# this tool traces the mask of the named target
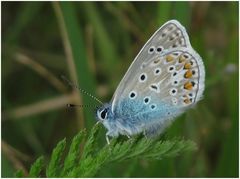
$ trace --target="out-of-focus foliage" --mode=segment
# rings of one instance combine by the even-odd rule
[[[65,75],[85,90],[99,97],[103,101],[109,101],[118,84],[137,53],[152,34],[156,30],[166,21],[172,19],[177,19],[185,26],[189,34],[192,46],[202,56],[206,69],[206,89],[204,93],[204,98],[195,108],[190,110],[176,120],[163,136],[168,138],[181,137],[194,141],[198,147],[197,151],[180,155],[174,158],[164,158],[158,161],[142,158],[138,158],[106,165],[96,173],[96,177],[238,177],[238,141],[238,106],[238,77],[239,73],[238,64],[238,42],[239,38],[238,21],[238,2],[60,2],[2,2],[2,58],[1,62],[2,98],[2,177],[13,177],[16,170],[20,169],[16,176],[28,176],[30,171],[30,176],[38,176],[40,168],[34,167],[30,170],[31,165],[38,157],[43,155],[48,162],[52,151],[60,139],[65,137],[72,138],[79,130],[85,128],[89,132],[95,122],[94,106],[98,103],[91,98],[72,89],[60,79],[60,75]],[[91,106],[84,108],[66,108],[67,103],[83,104]],[[99,143],[105,145],[105,130],[101,127]],[[37,161],[36,166],[41,166],[42,158]],[[72,162],[68,161],[65,157],[65,162]]]

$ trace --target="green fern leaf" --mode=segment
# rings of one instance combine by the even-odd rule
[[[46,176],[49,177],[56,177],[60,176],[60,172],[62,168],[61,161],[64,149],[65,149],[66,143],[66,139],[64,139],[58,143],[56,147],[53,151],[52,156],[51,154],[51,159],[47,168],[46,172]]]
[[[24,177],[24,175],[23,170],[19,169],[21,170],[17,170],[14,175],[16,178],[20,178]]]
[[[44,161],[44,157],[42,156],[40,157],[39,157],[31,167],[29,174],[29,176],[33,178],[34,177],[39,177],[41,170],[42,172]]]
[[[61,172],[61,176],[64,177],[64,176],[68,176],[69,171],[77,164],[77,160],[79,159],[80,155],[80,145],[84,138],[86,134],[86,131],[84,130],[82,131],[81,131],[73,138],[68,154],[65,159],[63,169]]]
[[[112,162],[120,162],[124,160],[135,160],[136,158],[147,159],[161,159],[165,157],[173,157],[180,154],[180,153],[197,149],[196,144],[193,142],[180,139],[162,140],[158,138],[152,139],[146,138],[140,135],[132,138],[126,141],[119,138],[115,138],[111,140],[110,145],[106,144],[101,148],[99,150],[98,142],[98,138],[100,129],[100,125],[96,124],[92,129],[85,143],[82,154],[80,156],[80,146],[85,138],[86,134],[85,130],[80,132],[74,137],[72,141],[66,157],[63,159],[63,153],[65,149],[66,143],[65,139],[59,142],[55,148],[52,153],[51,158],[46,170],[46,177],[94,177],[100,169]],[[29,176],[34,177],[38,177],[41,171],[43,164],[43,158],[40,158],[32,165]]]

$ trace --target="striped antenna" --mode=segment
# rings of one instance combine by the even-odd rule
[[[75,84],[74,84],[63,75],[61,75],[61,78],[65,81],[71,86],[74,88],[78,89],[78,91],[79,89],[81,93],[82,91],[82,93],[87,95],[96,101],[103,105],[103,102],[102,102],[96,97],[82,89]],[[73,107],[75,106],[71,106],[69,107]],[[80,105],[75,105],[78,106]],[[82,107],[84,106],[83,104]]]
[[[92,107],[99,108],[99,106],[95,105],[81,105],[71,104],[67,104],[67,107],[71,108],[78,107]]]

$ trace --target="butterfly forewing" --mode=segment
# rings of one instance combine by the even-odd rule
[[[158,55],[159,56],[170,49],[185,47],[187,48],[191,48],[190,41],[189,43],[189,38],[184,27],[177,21],[176,20],[172,20],[170,21],[169,21],[159,28],[147,42],[136,57],[135,59],[129,68],[127,72],[120,83],[113,97],[112,102],[112,111],[114,111],[114,109],[119,103],[120,97],[121,99],[124,95],[125,97],[130,94],[128,94],[125,89],[128,88],[130,83],[132,85],[134,80],[136,80],[138,72],[143,69],[145,69],[146,65],[150,62],[157,59]]]

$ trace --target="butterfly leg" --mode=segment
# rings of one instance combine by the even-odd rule
[[[126,134],[126,135],[131,143],[133,143],[134,142],[134,138],[129,136],[129,135]]]
[[[115,130],[109,130],[106,134],[106,140],[109,146],[110,142],[109,137],[118,137],[118,135],[119,135],[117,130],[113,131]]]
[[[108,131],[106,134],[106,139],[108,146],[110,143],[109,137],[113,137],[114,136],[112,132],[113,131]]]
[[[96,126],[97,125],[102,122],[100,120],[96,122]]]
[[[145,131],[144,129],[143,134],[145,137],[146,138],[147,138],[146,129]]]
[[[106,139],[108,146],[110,144],[109,137],[107,133],[106,135]]]

